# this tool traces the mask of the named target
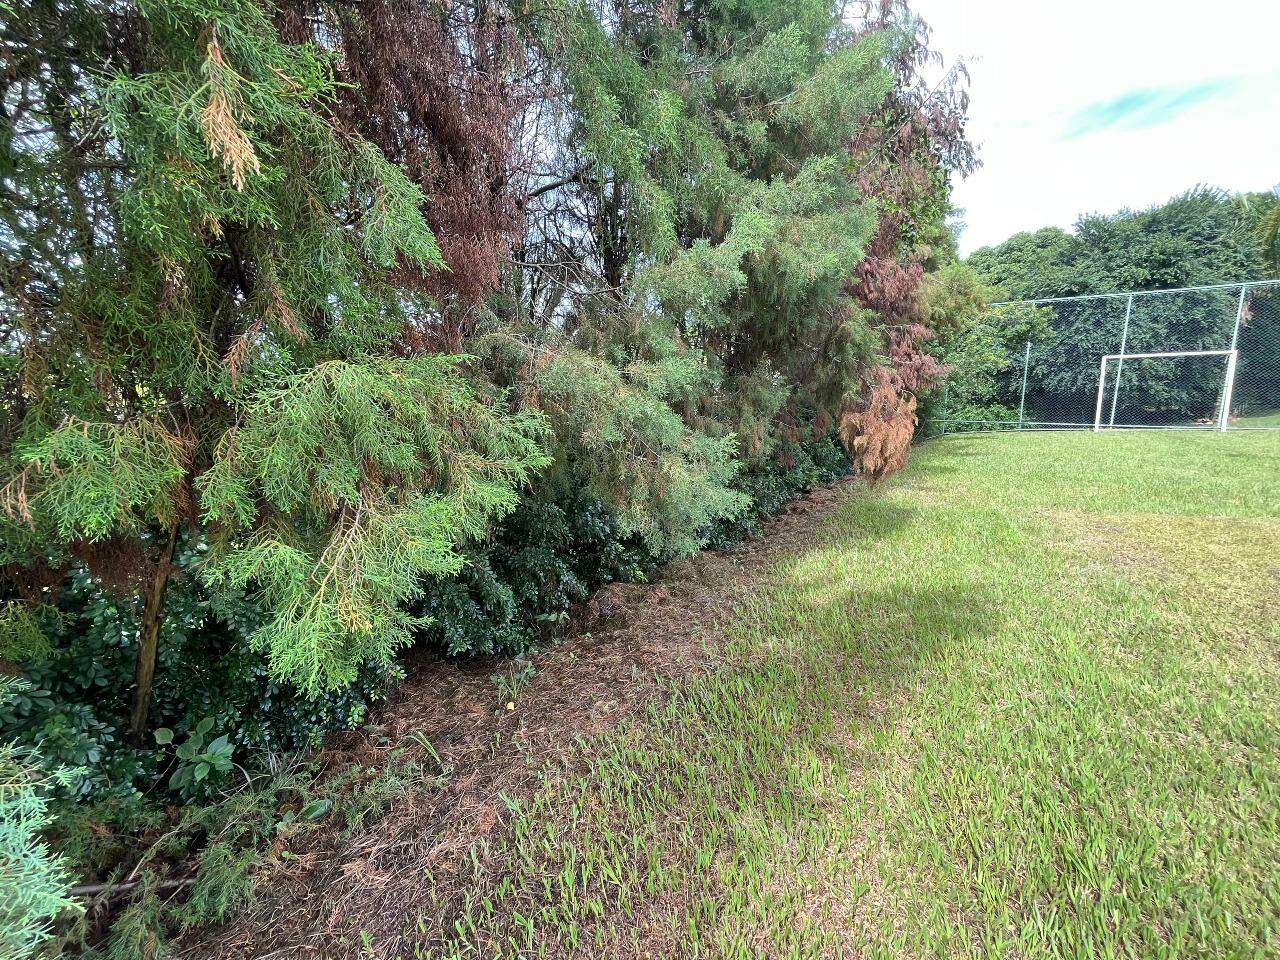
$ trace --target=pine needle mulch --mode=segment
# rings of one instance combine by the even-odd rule
[[[490,660],[457,665],[422,656],[409,663],[409,675],[368,728],[334,738],[320,755],[326,778],[370,797],[371,813],[329,817],[319,830],[278,843],[259,882],[253,905],[223,928],[190,932],[175,945],[177,956],[205,960],[399,957],[449,938],[478,877],[502,876],[501,840],[509,829],[512,809],[538,791],[548,770],[563,773],[582,756],[581,743],[607,732],[669,689],[671,681],[719,666],[724,628],[770,561],[813,542],[828,515],[860,487],[850,480],[811,493],[765,524],[762,538],[669,565],[654,585],[610,585],[575,611],[562,640],[550,643],[529,658],[535,672],[514,699],[492,677],[516,669],[510,661]]]

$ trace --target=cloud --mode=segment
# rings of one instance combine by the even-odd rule
[[[1242,82],[1239,77],[1214,79],[1188,86],[1174,86],[1134,90],[1117,97],[1089,104],[1078,110],[1068,120],[1062,138],[1068,140],[1106,130],[1141,130],[1170,122],[1198,105],[1232,92]]]
[[[956,58],[965,57],[971,74],[969,134],[981,147],[982,169],[953,183],[953,204],[964,209],[967,226],[959,241],[962,254],[1002,241],[1015,233],[1051,225],[1070,230],[1082,212],[1146,208],[1204,182],[1235,191],[1269,190],[1280,176],[1280,67],[1275,40],[1280,34],[1280,3],[1260,0],[1214,0],[1212,17],[1205,17],[1203,0],[1079,0],[1067,4],[1004,0],[911,0],[911,5],[934,29],[934,45],[947,59],[930,78],[939,81]]]

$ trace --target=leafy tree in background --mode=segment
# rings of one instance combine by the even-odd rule
[[[1018,234],[998,246],[975,251],[966,261],[1008,299],[1078,296],[1088,294],[1184,287],[1258,279],[1259,253],[1251,225],[1232,196],[1221,190],[1199,187],[1144,211],[1123,210],[1109,215],[1093,214],[1080,217],[1072,234],[1050,227],[1031,234]]]
[[[540,132],[530,158],[529,225],[520,249],[521,272],[515,288],[516,337],[552,352],[577,346],[618,367],[623,379],[638,390],[660,370],[656,383],[683,385],[668,396],[692,432],[683,449],[711,449],[693,435],[737,436],[737,451],[748,470],[772,462],[784,442],[864,409],[880,374],[919,354],[915,345],[922,240],[944,214],[947,178],[973,161],[963,137],[963,101],[953,85],[924,85],[919,70],[928,57],[927,30],[900,4],[875,5],[856,18],[823,1],[618,5],[552,7],[535,25],[536,60],[549,88],[568,94],[527,112],[525,121]],[[886,388],[893,405],[915,423],[905,400],[918,371],[908,363],[909,377]],[[573,436],[592,432],[590,423],[554,418]],[[715,477],[714,457],[690,475]],[[610,404],[608,392],[588,407]]]
[[[1252,224],[1260,244],[1264,261],[1272,277],[1280,277],[1280,186],[1277,189],[1269,192],[1249,193],[1241,196],[1240,202],[1245,218]]]
[[[775,462],[782,445],[867,403],[869,374],[894,352],[918,358],[919,327],[912,331],[924,238],[939,232],[949,176],[972,165],[957,83],[924,84],[920,69],[929,58],[927,29],[900,3],[875,4],[855,14],[827,1],[686,4],[561,2],[515,11],[501,4],[437,6],[382,0],[353,10],[314,3],[287,4],[282,16],[292,36],[333,42],[341,49],[343,117],[407,169],[433,199],[427,210],[450,270],[432,282],[442,295],[441,323],[423,334],[435,347],[464,348],[484,358],[487,375],[545,411],[553,429],[553,484],[583,484],[660,558],[696,549],[712,526],[745,508],[733,478]],[[900,284],[857,271],[872,255],[883,272],[908,261]],[[494,267],[508,249],[513,270]]]
[[[1273,274],[1280,275],[1280,201],[1277,201],[1261,218],[1259,222],[1259,233],[1265,256]]]
[[[623,534],[641,538],[656,557],[668,558],[699,548],[715,523],[742,513],[747,500],[731,486],[742,465],[762,465],[775,447],[775,420],[795,392],[839,394],[855,365],[872,360],[876,343],[859,323],[819,340],[818,328],[845,323],[842,286],[861,256],[876,215],[850,176],[847,143],[892,88],[879,30],[853,34],[827,0],[787,6],[772,0],[734,10],[715,5],[554,3],[531,10],[489,5],[441,7],[387,0],[352,10],[320,4],[287,4],[282,17],[295,38],[335,42],[342,52],[342,116],[395,159],[433,199],[427,209],[450,269],[432,280],[442,306],[439,324],[422,334],[432,348],[465,348],[484,358],[486,375],[545,412],[552,427],[553,483],[582,484],[619,514]],[[508,249],[515,269],[499,269]]]
[[[544,86],[564,93],[528,111],[524,121],[542,131],[529,155],[529,225],[520,247],[521,272],[512,279],[515,324],[502,325],[503,364],[533,371],[527,383],[548,408],[564,465],[583,463],[590,488],[605,502],[614,504],[660,556],[689,551],[717,517],[728,518],[743,504],[728,488],[738,456],[749,467],[769,461],[789,405],[838,404],[854,369],[874,355],[874,337],[854,318],[844,285],[863,255],[875,215],[850,175],[846,142],[887,96],[893,81],[882,65],[884,37],[848,31],[827,2],[782,5],[771,1],[730,8],[696,3],[675,11],[662,4],[552,5],[529,25],[532,56]]]
[[[1280,327],[1280,291],[1272,287],[1253,288],[1247,299],[1237,344],[1240,351],[1233,401],[1234,412],[1242,416],[1273,415],[1280,406]],[[1240,202],[1245,218],[1251,225],[1260,245],[1265,278],[1280,279],[1280,185],[1272,191],[1242,195]]]
[[[1151,209],[1081,217],[1072,234],[1053,228],[1016,235],[999,246],[976,251],[966,262],[983,280],[998,289],[1000,299],[1013,300],[1186,287],[1259,279],[1263,271],[1257,233],[1235,198],[1220,190],[1197,188]],[[1038,419],[1091,419],[1100,355],[1119,351],[1126,301],[1115,299],[1066,304],[1055,311],[1052,348],[1034,352],[1029,380],[1038,387],[1036,402],[1053,406],[1040,411]],[[1129,351],[1220,349],[1228,342],[1237,307],[1234,291],[1190,293],[1135,300],[1126,346]],[[1126,370],[1126,395],[1178,416],[1196,416],[1211,408],[1220,385],[1220,374],[1206,367],[1186,368],[1154,360]]]
[[[937,332],[927,348],[948,369],[944,388],[928,394],[921,419],[941,429],[940,419],[956,422],[946,429],[972,429],[1016,422],[1019,409],[1018,381],[1010,373],[1020,365],[1027,342],[1039,345],[1051,339],[1052,310],[1015,305],[991,307],[998,295],[968,264],[954,260],[944,265],[928,278],[925,294],[931,328]]]

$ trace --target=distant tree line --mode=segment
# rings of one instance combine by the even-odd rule
[[[1019,234],[997,246],[978,250],[957,268],[987,301],[1011,301],[1190,287],[1265,279],[1276,274],[1276,262],[1268,257],[1268,226],[1280,205],[1274,195],[1233,195],[1217,189],[1197,188],[1151,209],[1081,217],[1071,233],[1055,227]],[[931,348],[952,369],[947,381],[947,414],[965,419],[999,421],[1017,419],[1024,345],[1032,343],[1026,417],[1038,420],[1093,418],[1100,356],[1119,352],[1127,304],[1124,297],[1035,307],[1000,307],[969,312],[967,321],[945,328]],[[1218,349],[1229,347],[1238,306],[1238,289],[1135,298],[1124,346],[1127,352]],[[1191,419],[1215,408],[1222,385],[1223,364],[1172,360],[1148,361],[1126,367],[1119,417]],[[1242,357],[1233,408],[1245,413],[1280,404],[1275,381],[1280,375],[1280,296],[1262,288],[1248,296],[1238,344]],[[942,397],[932,396],[929,409],[938,416]]]

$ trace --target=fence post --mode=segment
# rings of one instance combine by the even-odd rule
[[[1102,409],[1104,398],[1105,379],[1107,356],[1103,355],[1100,361],[1099,374],[1098,389],[1093,430],[1095,432],[1101,432]]]
[[[1224,380],[1222,407],[1220,414],[1219,430],[1223,432],[1229,430],[1230,418],[1230,408],[1234,386],[1234,382],[1238,355],[1237,348],[1239,330],[1242,321],[1248,289],[1248,284],[1242,284],[1238,301],[1237,311],[1233,327],[1226,374]]]
[[[1230,416],[1230,408],[1236,370],[1238,351],[1233,349],[1228,356],[1227,366],[1220,417],[1219,430],[1223,432],[1228,431]]]
[[[1027,384],[1029,364],[1029,357],[1031,345],[1029,339],[1025,345],[1024,360],[1018,422],[1017,430],[1022,430],[1025,410],[1025,399]]]
[[[1134,295],[1130,293],[1127,298],[1126,309],[1120,347],[1120,356],[1118,362],[1112,400],[1110,409],[1109,426],[1114,428],[1114,423],[1121,375],[1123,371],[1124,359],[1127,346],[1127,334],[1129,327]]]
[[[1238,334],[1242,320],[1249,284],[1246,283],[1241,285],[1240,294],[1238,300],[1238,305],[1229,349],[1233,351],[1237,349]]]

